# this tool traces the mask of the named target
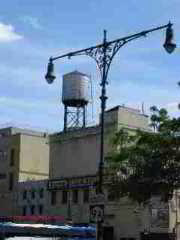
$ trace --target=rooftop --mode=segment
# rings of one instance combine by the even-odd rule
[[[23,128],[19,128],[11,126],[3,128],[0,128],[0,135],[6,137],[4,136],[8,136],[18,134],[28,135],[42,137],[47,137],[48,135],[48,133],[44,132],[37,131]]]

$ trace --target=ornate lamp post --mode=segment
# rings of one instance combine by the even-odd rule
[[[97,187],[97,193],[102,194],[103,192],[102,186],[103,184],[103,177],[104,155],[104,115],[106,107],[106,103],[107,97],[106,92],[107,78],[110,66],[114,57],[121,47],[122,47],[132,40],[135,40],[141,37],[145,37],[148,34],[155,31],[166,29],[166,37],[165,42],[163,46],[168,53],[172,53],[176,47],[176,44],[172,42],[173,36],[172,23],[169,22],[167,25],[163,25],[158,27],[142,31],[138,33],[124,37],[111,41],[107,41],[107,33],[104,29],[104,35],[103,42],[100,44],[76,51],[55,57],[51,57],[49,60],[47,72],[45,76],[46,79],[49,84],[53,82],[55,78],[54,71],[54,66],[53,62],[59,59],[67,57],[69,59],[74,56],[85,55],[89,56],[95,60],[99,69],[101,76],[101,84],[100,82],[101,90],[101,94],[100,98],[101,102],[101,120],[100,124],[101,128],[100,141],[100,158],[98,172],[98,179],[99,179]],[[102,239],[102,234],[103,232],[102,227],[102,223],[98,221],[97,226],[97,240]]]

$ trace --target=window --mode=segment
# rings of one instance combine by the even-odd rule
[[[9,173],[9,190],[12,191],[14,186],[14,177],[13,173]]]
[[[33,204],[30,208],[31,215],[34,215],[35,211],[35,206]]]
[[[43,198],[44,194],[44,189],[42,187],[39,191],[39,197],[42,198]]]
[[[51,205],[56,205],[57,192],[56,191],[52,191],[51,194]]]
[[[0,160],[2,160],[2,161],[7,159],[7,152],[2,150],[0,150]]]
[[[23,206],[23,216],[26,216],[27,207],[25,206]]]
[[[67,203],[68,195],[68,191],[64,190],[62,192],[62,204],[66,204]]]
[[[24,201],[27,197],[27,190],[24,190],[23,193],[23,199]]]
[[[84,203],[88,203],[89,201],[89,189],[85,189],[83,192],[83,201]]]
[[[15,149],[11,149],[10,156],[10,166],[14,166],[15,153]]]
[[[0,173],[0,180],[3,179],[7,178],[6,177],[6,174],[2,173]]]
[[[42,215],[43,213],[43,205],[39,205],[38,207],[39,211],[39,215]]]
[[[73,190],[73,203],[78,203],[78,190],[76,189],[77,190]]]
[[[35,191],[33,189],[31,192],[31,198],[34,199],[35,199]]]
[[[0,160],[3,160],[3,155],[4,155],[2,150],[0,150]]]

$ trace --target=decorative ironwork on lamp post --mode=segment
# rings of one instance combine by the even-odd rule
[[[114,57],[121,47],[122,47],[129,42],[137,39],[141,37],[146,37],[149,33],[160,30],[166,29],[166,37],[165,42],[163,46],[168,53],[172,53],[176,47],[176,44],[172,42],[173,38],[173,31],[172,26],[173,24],[169,22],[167,25],[163,25],[158,27],[142,31],[138,33],[124,37],[111,41],[107,41],[107,33],[104,29],[104,36],[103,41],[101,44],[69,53],[55,57],[51,57],[49,60],[47,72],[45,76],[48,83],[52,83],[55,79],[54,70],[54,66],[53,62],[59,59],[67,57],[69,59],[74,56],[86,55],[92,58],[96,61],[98,67],[101,75],[101,84],[100,82],[101,90],[101,94],[100,98],[101,102],[101,117],[100,124],[101,128],[100,137],[100,158],[98,172],[98,178],[99,178],[97,186],[97,193],[103,193],[102,184],[103,186],[103,178],[104,156],[104,115],[106,107],[106,102],[107,98],[106,91],[106,85],[108,84],[107,79],[110,66]],[[102,223],[98,221],[97,226],[97,240],[101,239],[103,232]]]

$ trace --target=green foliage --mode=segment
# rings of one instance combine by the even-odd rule
[[[173,191],[179,187],[180,181],[180,118],[174,119],[170,119],[166,110],[167,109],[162,109],[158,110],[155,106],[151,108],[152,113],[151,120],[151,125],[154,131],[150,131],[144,132],[137,130],[135,135],[122,128],[116,135],[113,140],[113,144],[116,150],[111,153],[107,160],[107,171],[114,174],[119,175],[118,180],[114,181],[110,187],[110,192],[116,192],[116,195],[123,196],[127,196],[133,200],[142,203],[146,203],[152,196],[157,194],[161,196],[162,200],[166,201],[172,195]]]

